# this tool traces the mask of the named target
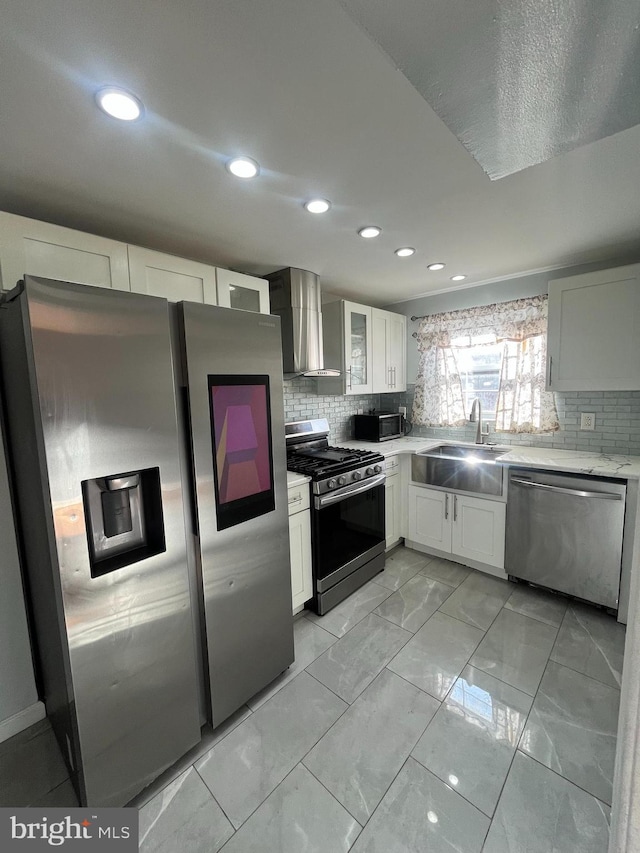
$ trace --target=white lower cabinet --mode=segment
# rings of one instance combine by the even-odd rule
[[[408,491],[408,540],[459,557],[503,569],[504,560],[506,506],[504,502],[450,493],[430,488],[410,485]]]
[[[385,491],[385,537],[387,550],[396,545],[405,534],[406,525],[403,520],[404,502],[404,494],[406,490],[406,482],[401,474],[401,457],[397,455],[386,458],[385,463],[386,472]]]
[[[294,613],[302,609],[304,603],[312,597],[313,593],[310,510],[308,482],[298,486],[288,489],[290,553],[292,589],[292,604]]]

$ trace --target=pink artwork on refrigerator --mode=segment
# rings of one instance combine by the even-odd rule
[[[264,384],[212,385],[211,391],[215,433],[215,448],[219,503],[225,504],[271,490],[270,446],[268,420],[267,389]]]

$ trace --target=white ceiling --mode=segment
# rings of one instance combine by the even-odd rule
[[[459,272],[468,274],[466,285],[535,270],[594,261],[640,259],[640,125],[493,182],[408,81],[333,0],[23,0],[0,0],[0,208],[256,274],[294,265],[320,273],[324,289],[379,305],[456,285],[449,278]],[[117,123],[100,113],[92,100],[96,89],[107,84],[122,85],[139,95],[147,109],[145,120],[132,125]],[[248,183],[232,178],[223,166],[227,158],[240,152],[256,158],[263,168],[259,178]],[[302,209],[303,200],[317,194],[333,201],[331,213],[314,217]],[[365,224],[380,224],[384,233],[374,241],[363,241],[355,232]],[[416,256],[398,260],[392,250],[408,244],[417,248]],[[448,264],[442,272],[426,272],[426,264],[440,259]]]

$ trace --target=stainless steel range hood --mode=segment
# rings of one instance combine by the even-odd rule
[[[341,371],[324,368],[321,298],[320,278],[314,273],[304,270],[292,268],[286,268],[265,276],[269,283],[271,312],[281,318],[284,379],[293,378],[300,375],[310,377],[339,376]]]

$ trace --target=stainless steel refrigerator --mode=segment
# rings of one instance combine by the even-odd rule
[[[164,299],[25,276],[25,283],[4,297],[0,309],[0,352],[14,501],[28,594],[40,692],[83,805],[122,806],[199,741],[207,706],[215,727],[293,661],[281,353],[278,317],[186,303],[171,307]]]
[[[182,302],[177,307],[181,358],[178,372],[185,391],[193,467],[192,486],[196,564],[201,583],[208,684],[213,726],[217,726],[291,664],[294,657],[287,498],[282,359],[279,317],[250,312]]]

